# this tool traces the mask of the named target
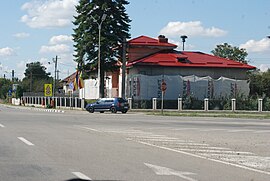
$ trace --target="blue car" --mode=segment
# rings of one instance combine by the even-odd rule
[[[86,109],[88,112],[93,113],[96,111],[102,113],[103,113],[106,111],[110,111],[113,113],[117,113],[117,111],[122,111],[120,112],[125,113],[127,112],[129,108],[129,104],[128,104],[127,100],[126,100],[122,98],[118,97],[119,98],[102,98],[97,100],[97,102],[89,104],[87,104]]]

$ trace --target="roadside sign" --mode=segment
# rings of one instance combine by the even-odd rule
[[[163,116],[164,102],[164,95],[167,88],[167,87],[166,83],[163,79],[161,85],[162,95],[162,99],[161,108],[162,114]]]
[[[11,97],[12,95],[12,90],[10,88],[8,91],[8,96]]]
[[[167,88],[167,86],[164,80],[163,80],[161,84],[161,90],[164,92]]]
[[[52,96],[52,84],[44,84],[44,96]]]

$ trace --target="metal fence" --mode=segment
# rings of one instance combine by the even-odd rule
[[[162,104],[162,100],[157,98],[152,98],[152,100],[135,100],[131,98],[128,98],[129,103],[131,109],[148,109],[157,110],[162,108],[163,107],[163,109],[168,109],[181,111],[186,110],[200,110],[205,111],[218,110],[223,111],[221,110],[242,111],[256,111],[260,112],[265,111],[270,111],[270,100],[268,99],[259,99],[255,100],[245,99],[236,99],[216,100],[206,98],[203,100],[188,100],[180,98],[176,100],[164,100],[163,102],[163,106],[160,105]]]
[[[23,96],[21,99],[21,105],[30,106],[40,107],[49,108],[71,108],[69,109],[78,108],[83,109],[85,106],[85,101],[84,99],[80,99],[77,97],[52,97],[34,96]]]
[[[164,109],[168,109],[181,111],[186,110],[196,110],[209,111],[214,110],[245,111],[256,111],[261,112],[266,111],[270,111],[270,99],[259,99],[255,100],[245,99],[237,99],[215,100],[206,98],[203,100],[190,100],[179,98],[176,100],[164,100],[162,105],[162,99],[154,98],[150,100],[139,100],[128,98],[129,106],[130,104],[130,109],[146,109],[153,110]],[[81,99],[77,97],[54,97],[32,96],[23,96],[21,99],[21,105],[40,107],[49,108],[68,108],[72,109],[75,108],[84,109],[86,105],[86,99]]]

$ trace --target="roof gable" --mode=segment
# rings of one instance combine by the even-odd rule
[[[139,36],[139,37],[132,39],[128,41],[129,45],[134,46],[154,46],[169,47],[176,48],[177,46],[177,45],[166,42],[162,42],[158,40],[160,39],[156,39],[145,36]]]

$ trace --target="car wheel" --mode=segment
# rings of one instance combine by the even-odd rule
[[[89,107],[88,110],[90,113],[94,113],[94,108],[93,107]]]
[[[123,110],[121,111],[123,114],[127,113],[127,110]]]
[[[117,111],[115,107],[111,107],[111,112],[113,113],[117,113]]]

